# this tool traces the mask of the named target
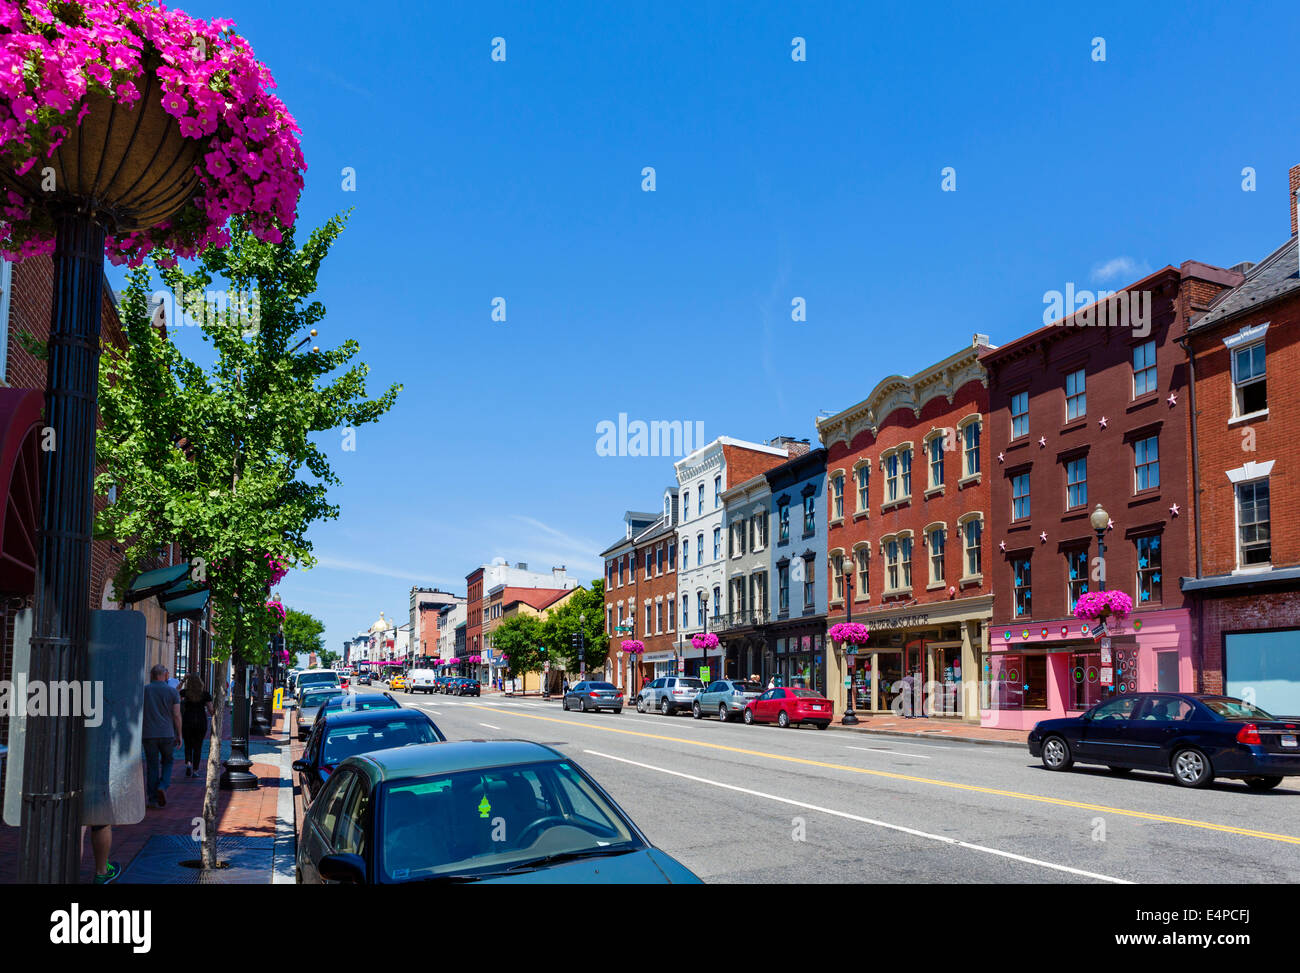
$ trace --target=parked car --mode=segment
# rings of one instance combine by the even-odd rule
[[[412,669],[409,675],[410,689],[411,693],[420,692],[429,693],[433,691],[437,673],[429,669]]]
[[[833,704],[829,699],[810,689],[783,687],[777,687],[766,691],[747,703],[743,711],[743,719],[746,724],[773,722],[783,728],[802,723],[810,723],[825,730],[833,718]]]
[[[306,740],[322,706],[333,698],[343,696],[346,691],[336,686],[324,686],[317,688],[309,688],[302,694],[297,711],[297,734],[299,740]]]
[[[433,688],[435,693],[445,694],[449,683],[453,677],[445,675],[440,675],[436,677]]]
[[[299,673],[295,682],[294,689],[298,704],[301,705],[301,697],[307,688],[318,688],[331,687],[341,689],[342,683],[338,673],[331,669],[316,669],[314,670],[305,670]]]
[[[541,744],[514,740],[447,742],[389,749],[349,758],[335,769],[304,816],[295,876],[300,883],[340,882],[354,884],[421,883],[699,883],[699,879],[676,860],[652,845],[607,793],[569,756]]]
[[[481,696],[481,685],[478,680],[470,677],[459,677],[450,685],[449,689],[454,695],[463,696]]]
[[[576,708],[584,712],[591,710],[598,712],[602,709],[608,709],[616,713],[621,713],[624,701],[623,693],[610,683],[601,681],[582,681],[573,685],[563,697],[562,708],[566,711]]]
[[[291,669],[288,674],[286,682],[286,695],[294,695],[296,681],[298,676],[302,670],[298,669]]]
[[[1275,717],[1258,707],[1233,697],[1205,694],[1141,693],[1105,700],[1078,717],[1040,721],[1028,735],[1028,750],[1051,771],[1067,770],[1075,763],[1100,764],[1119,774],[1139,769],[1170,773],[1180,786],[1204,787],[1217,777],[1241,779],[1253,790],[1267,790],[1278,786],[1286,776],[1300,776],[1300,718]]]
[[[389,689],[395,691],[407,691],[408,685],[405,677],[402,673],[397,673],[390,678],[389,683]]]
[[[394,709],[401,708],[401,704],[394,699],[390,693],[359,693],[345,692],[326,701],[316,714],[317,722],[331,712],[360,712],[375,709]]]
[[[372,751],[423,743],[442,742],[446,737],[426,713],[416,709],[394,709],[390,708],[353,712],[335,712],[322,714],[313,728],[301,758],[293,762],[292,769],[300,775],[304,806],[309,806],[339,764],[349,757]]]
[[[357,679],[358,685],[364,685],[368,686],[372,685],[372,676],[369,670],[364,670],[358,675]]]
[[[657,709],[664,715],[670,715],[681,709],[690,709],[695,699],[704,688],[703,682],[699,678],[675,676],[655,679],[641,690],[637,698],[637,712]]]
[[[748,702],[758,698],[764,691],[760,684],[736,680],[720,680],[712,683],[702,691],[692,704],[692,714],[697,720],[706,715],[716,714],[720,721],[726,722],[733,716],[741,716]]]

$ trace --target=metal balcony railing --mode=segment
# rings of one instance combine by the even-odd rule
[[[719,632],[740,628],[757,626],[765,624],[769,621],[770,613],[767,609],[748,609],[741,611],[721,615],[711,620],[711,630]]]

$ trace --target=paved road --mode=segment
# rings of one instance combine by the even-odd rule
[[[402,702],[428,711],[450,739],[521,738],[544,742],[572,756],[605,787],[654,842],[709,882],[1101,882],[1300,882],[1300,782],[1266,793],[1249,792],[1240,782],[1221,782],[1198,792],[1176,786],[1168,776],[1137,773],[1120,779],[1098,768],[1053,775],[1019,749],[899,738],[810,728],[790,729],[635,713],[566,714],[556,701],[397,695]]]

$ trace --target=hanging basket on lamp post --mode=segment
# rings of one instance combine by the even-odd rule
[[[140,0],[81,0],[75,3],[21,0],[0,3],[0,255],[16,260],[52,253],[54,266],[44,418],[58,445],[45,455],[31,642],[31,680],[48,684],[79,683],[85,678],[90,596],[95,431],[104,260],[139,266],[156,249],[165,265],[228,242],[227,223],[238,216],[259,239],[276,243],[293,223],[305,166],[294,121],[271,91],[275,81],[228,20],[207,22]],[[84,726],[70,715],[41,715],[27,721],[18,879],[34,883],[74,883],[78,878]]]

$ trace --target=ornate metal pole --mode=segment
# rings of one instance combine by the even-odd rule
[[[89,212],[69,210],[56,215],[56,243],[44,420],[54,448],[43,451],[42,513],[35,592],[30,678],[38,683],[79,682],[84,679],[89,628],[94,461],[105,229]],[[19,879],[23,883],[76,883],[79,877],[81,796],[84,755],[84,724],[74,715],[28,717],[25,751]]]

